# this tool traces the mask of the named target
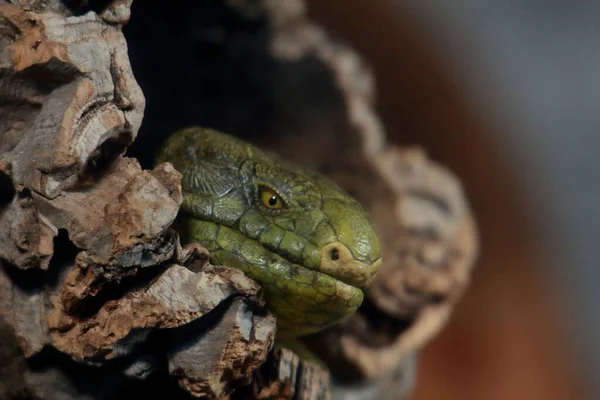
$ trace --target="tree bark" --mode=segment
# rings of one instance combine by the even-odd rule
[[[0,398],[88,399],[154,396],[226,398],[344,398],[350,389],[355,398],[396,398],[409,393],[413,385],[416,353],[443,326],[467,284],[478,248],[475,224],[457,179],[417,149],[399,149],[386,144],[385,133],[373,109],[374,83],[371,74],[354,51],[334,41],[306,17],[303,1],[202,2],[190,6],[187,15],[150,2],[141,3],[126,30],[130,49],[122,31],[131,14],[131,1],[119,0],[98,5],[74,1],[0,1],[0,358]],[[181,203],[181,175],[169,164],[151,165],[151,156],[169,133],[190,123],[209,125],[237,135],[325,173],[368,206],[382,242],[384,264],[359,312],[324,332],[302,339],[327,365],[302,360],[290,350],[273,347],[277,322],[265,306],[260,286],[233,268],[210,265],[206,250],[195,244],[182,247],[172,226]],[[218,89],[218,97],[208,89],[188,91],[209,82]],[[145,100],[132,65],[152,108],[144,116]],[[183,34],[175,30],[190,25],[195,32]],[[177,62],[167,62],[166,47]]]

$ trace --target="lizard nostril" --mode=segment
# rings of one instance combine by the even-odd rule
[[[335,261],[339,259],[339,252],[337,248],[333,248],[330,253],[330,255],[331,259]]]

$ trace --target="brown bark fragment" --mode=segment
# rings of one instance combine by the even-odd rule
[[[5,235],[0,235],[0,257],[22,269],[35,268],[47,269],[53,253],[53,239],[58,233],[56,228],[42,215],[38,213],[30,193],[23,193],[14,197],[12,203],[0,213],[0,231],[9,233]]]
[[[54,198],[63,190],[72,187],[87,168],[97,161],[98,151],[104,146],[112,146],[110,158],[115,159],[134,138],[140,125],[145,101],[130,70],[125,42],[119,26],[108,26],[94,13],[67,19],[53,12],[37,13],[4,3],[0,8],[3,24],[10,27],[1,40],[9,45],[0,54],[0,66],[8,71],[0,77],[0,86],[9,103],[17,106],[4,108],[0,120],[0,131],[7,140],[2,143],[4,151],[1,158],[10,165],[14,185],[28,187],[45,197]]]
[[[128,344],[128,335],[143,336],[143,332],[151,328],[159,328],[163,329],[179,327],[201,317],[224,301],[235,295],[254,297],[258,294],[260,287],[237,270],[209,266],[197,274],[182,266],[175,265],[170,267],[149,287],[129,292],[123,298],[106,302],[97,313],[90,318],[81,321],[61,309],[58,299],[54,299],[55,311],[47,317],[53,346],[77,359],[111,359],[123,352],[119,347],[121,343]]]
[[[19,8],[6,4],[0,5],[0,12],[9,24],[13,26],[15,30],[19,32],[18,39],[11,44],[7,50],[12,54],[12,63],[16,71],[21,71],[36,64],[43,64],[47,63],[52,59],[56,59],[64,62],[68,62],[66,46],[58,42],[47,40],[44,30],[44,24],[42,19],[33,13],[29,13]]]
[[[4,265],[4,262],[0,262],[0,318],[11,327],[22,351],[26,356],[30,356],[42,350],[43,346],[49,341],[48,331],[44,321],[45,316],[48,311],[45,301],[45,294],[38,290],[32,290],[17,285],[13,282],[14,276],[8,273],[9,266]]]
[[[169,354],[169,367],[170,373],[178,377],[180,385],[195,397],[219,398],[232,392],[234,388],[233,383],[237,381],[242,384],[246,384],[252,379],[252,374],[264,361],[274,341],[276,324],[274,318],[269,315],[265,317],[253,315],[244,301],[238,299],[233,302],[217,325],[197,337],[194,342]]]
[[[159,166],[152,172],[142,170],[136,160],[124,158],[119,160],[111,170],[111,174],[92,187],[83,187],[79,190],[66,192],[53,199],[34,194],[37,206],[41,213],[47,215],[48,220],[59,229],[67,229],[74,244],[81,249],[86,249],[101,261],[108,262],[115,254],[155,236],[169,225],[175,217],[181,200],[180,174],[167,165]],[[122,215],[131,210],[132,215]]]
[[[273,352],[269,360],[256,375],[248,397],[259,399],[330,399],[331,395],[329,384],[330,376],[328,371],[322,366],[312,362],[300,359],[298,355],[286,348],[277,348]]]
[[[108,23],[113,24],[122,25],[126,24],[129,20],[131,15],[131,6],[134,0],[115,0],[103,11],[101,15],[102,19]]]

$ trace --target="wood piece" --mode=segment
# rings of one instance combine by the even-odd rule
[[[9,4],[0,4],[0,20],[5,28],[1,32],[3,45],[0,54],[0,67],[4,72],[0,78],[0,85],[6,104],[0,115],[0,131],[3,139],[0,148],[3,161],[10,166],[10,174],[16,187],[26,187],[47,198],[54,198],[77,183],[81,174],[92,173],[97,166],[115,160],[134,139],[141,123],[145,102],[140,88],[131,73],[125,40],[118,25],[107,25],[95,12],[71,18],[52,12],[37,13]]]
[[[135,274],[139,268],[155,265],[173,258],[179,246],[177,236],[166,230],[176,215],[181,201],[180,176],[170,165],[158,166],[153,173],[143,172],[135,161],[127,159],[119,160],[111,175],[107,176],[104,182],[95,187],[66,193],[54,199],[48,199],[31,192],[28,197],[33,221],[43,221],[55,235],[60,228],[66,230],[77,248],[83,250],[66,262],[65,266],[54,265],[55,270],[47,272],[37,288],[33,276],[15,275],[14,266],[5,264],[0,276],[2,313],[6,320],[22,328],[17,331],[22,340],[26,355],[33,355],[48,341],[44,320],[46,315],[51,312],[50,302],[63,309],[73,310],[84,297],[95,295],[105,283]],[[37,232],[39,224],[23,224],[9,232],[19,234],[23,232]],[[11,206],[2,214],[2,218],[10,216]],[[48,252],[52,256],[53,248],[51,239]],[[60,272],[61,278],[51,278]]]
[[[76,267],[68,273],[61,291],[62,305],[68,309],[76,307],[78,301],[97,292],[104,283],[119,280],[127,276],[135,275],[140,268],[157,265],[173,258],[179,246],[178,237],[167,229],[175,218],[182,200],[180,183],[181,175],[168,164],[160,165],[153,171],[142,171],[135,160],[125,158],[117,161],[110,174],[95,186],[65,193],[53,200],[34,194],[40,213],[57,228],[67,230],[74,245],[84,250],[78,254],[75,260]]]
[[[255,375],[252,385],[241,392],[241,398],[266,399],[300,399],[304,400],[315,399],[330,399],[331,395],[329,383],[330,377],[328,370],[324,366],[305,360],[301,360],[297,354],[285,348],[277,348],[272,353],[269,359]]]
[[[197,335],[193,341],[169,353],[169,372],[178,378],[181,386],[194,396],[201,397],[217,398],[230,393],[235,389],[234,385],[247,384],[252,380],[252,374],[264,361],[274,342],[276,327],[275,319],[271,315],[261,316],[255,315],[244,301],[235,299],[218,324]]]
[[[8,233],[0,236],[0,257],[5,260],[22,269],[37,268],[44,270],[48,269],[49,263],[53,253],[53,241],[58,233],[57,229],[38,212],[31,191],[24,191],[13,197],[11,202],[0,216],[0,231]]]
[[[99,15],[91,12],[79,16],[56,0],[43,3],[31,2],[0,3],[0,86],[3,101],[0,111],[0,171],[3,194],[0,204],[0,317],[7,328],[1,334],[18,350],[7,352],[20,367],[2,370],[0,380],[16,374],[20,384],[11,389],[10,395],[54,399],[113,397],[126,377],[145,380],[156,370],[168,372],[167,364],[189,392],[198,395],[202,381],[214,399],[234,390],[234,383],[247,384],[254,370],[263,362],[273,343],[276,328],[273,316],[264,310],[260,287],[237,270],[209,265],[206,250],[193,244],[182,249],[178,236],[169,228],[177,214],[181,200],[181,175],[169,164],[158,165],[151,171],[143,170],[135,159],[121,157],[139,129],[145,101],[132,75],[120,25],[128,21],[130,1],[115,1]],[[220,341],[205,341],[200,329],[189,339],[183,341],[179,329],[201,326],[205,328],[215,323]],[[189,363],[192,349],[200,347],[215,361],[209,371]],[[160,344],[168,360],[153,354],[137,354],[161,332],[170,332]],[[106,364],[118,365],[108,373],[94,370]],[[103,383],[88,386],[90,375]]]
[[[58,303],[54,312],[48,316],[48,325],[53,346],[77,359],[111,359],[131,350],[121,348],[137,340],[152,328],[168,329],[178,327],[198,319],[234,295],[256,296],[260,289],[258,285],[244,276],[240,271],[232,269],[209,267],[196,274],[182,266],[175,265],[170,267],[148,287],[130,292],[120,299],[106,302],[92,318],[79,320],[65,313]],[[273,326],[271,336],[275,336]]]

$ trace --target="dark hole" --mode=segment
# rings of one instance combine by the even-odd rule
[[[123,132],[122,134],[108,139],[99,146],[91,155],[87,162],[83,172],[80,178],[80,184],[84,185],[93,183],[102,177],[106,173],[110,171],[112,165],[118,157],[124,153],[126,148],[132,141],[132,137],[130,132]]]
[[[378,337],[374,337],[371,344],[375,347],[379,345],[388,345],[394,340],[403,332],[412,325],[414,319],[406,317],[402,319],[393,317],[387,314],[380,309],[371,301],[367,299],[362,304],[359,309],[359,312],[364,315],[367,322],[371,327],[372,331],[377,333]]]
[[[50,260],[46,278],[46,284],[54,285],[58,280],[61,271],[70,266],[75,265],[75,259],[80,250],[79,248],[75,246],[69,238],[67,229],[59,229],[58,234],[54,239],[54,252]]]
[[[64,3],[70,10],[72,12],[77,16],[82,15],[90,11],[93,11],[100,15],[110,4],[112,2],[108,0],[65,0]]]
[[[60,229],[57,236],[54,239],[54,251],[47,270],[43,270],[39,268],[31,268],[24,270],[17,267],[7,262],[0,262],[0,268],[3,268],[5,274],[8,275],[12,282],[22,290],[27,292],[34,293],[44,290],[44,288],[56,286],[63,271],[75,262],[75,258],[79,250],[69,239],[66,229]]]
[[[4,173],[0,172],[0,210],[5,207],[9,205],[12,201],[16,192],[14,187],[12,181],[11,177]]]
[[[333,248],[335,249],[332,249],[330,254],[331,258],[331,259],[335,261],[339,259],[339,252],[337,248]]]
[[[444,294],[438,293],[434,293],[436,294],[432,294],[430,298],[430,302],[433,304],[439,304],[443,303],[446,299],[446,297]]]
[[[392,343],[413,324],[414,320],[411,318],[394,318],[380,309],[371,301],[367,298],[363,302],[358,311],[359,321],[354,328],[359,337],[369,334],[369,345],[375,348],[388,346]],[[339,363],[339,356],[325,348],[331,344],[324,340],[318,333],[302,337],[300,340],[309,347],[309,349],[328,365],[335,365],[335,368],[330,369],[333,379],[342,383],[356,382],[356,380],[364,379],[363,372],[352,363]]]
[[[72,265],[79,250],[70,240],[66,229],[59,229],[58,234],[54,239],[54,253],[50,261],[49,270],[55,269],[59,269],[67,265]]]

